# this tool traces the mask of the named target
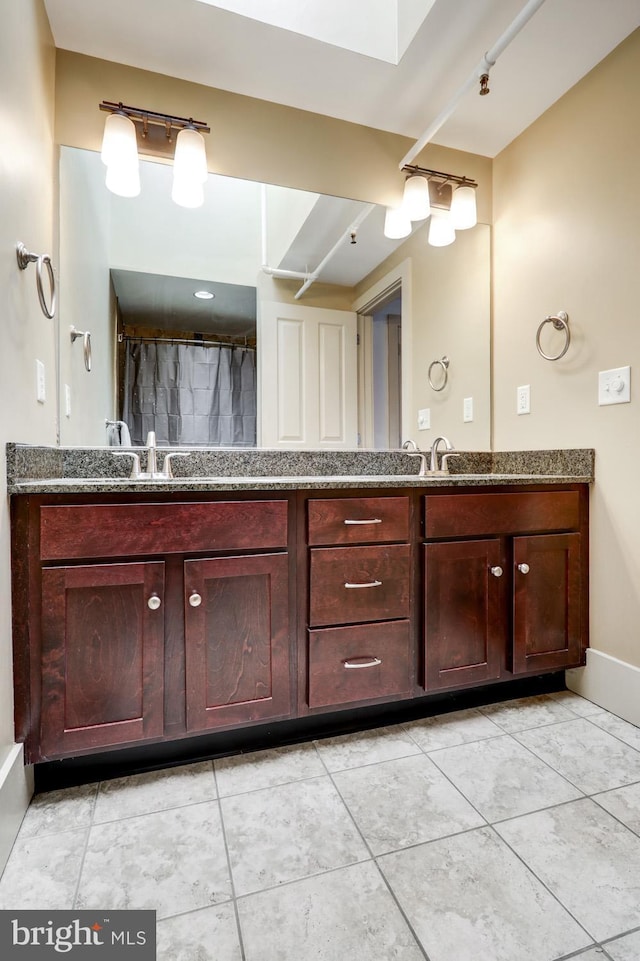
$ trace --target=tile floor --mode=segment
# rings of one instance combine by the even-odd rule
[[[552,961],[640,961],[640,730],[569,692],[501,703],[361,733],[53,792],[34,799],[0,883],[0,908],[155,908],[158,915],[158,961]]]

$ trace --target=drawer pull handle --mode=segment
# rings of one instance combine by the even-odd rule
[[[152,594],[148,599],[147,604],[149,608],[154,611],[159,609],[162,603],[161,598],[156,594]]]
[[[518,569],[522,574],[526,574],[529,573],[530,568],[528,564],[526,563],[521,563],[517,565]]]
[[[190,606],[195,608],[200,606],[202,602],[202,598],[200,594],[194,591],[189,597],[188,601],[189,601]]]
[[[374,588],[377,587],[382,586],[382,581],[374,580],[374,581],[362,583],[355,583],[345,582],[344,587],[347,589]]]
[[[374,657],[362,657],[346,660],[343,661],[344,669],[358,669],[374,667],[379,665],[383,662],[378,657],[372,656]]]
[[[490,572],[493,576],[498,578],[502,576],[503,574],[503,568],[500,566],[494,566],[490,568]]]
[[[360,520],[356,519],[345,519],[344,522],[345,525],[364,525],[381,524],[383,519],[377,518],[372,518],[370,519],[364,519]]]

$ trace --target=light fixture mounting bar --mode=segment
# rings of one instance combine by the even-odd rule
[[[460,186],[478,187],[478,183],[472,179],[462,176],[456,175],[421,167],[416,165],[406,165],[400,168],[411,176],[421,175],[429,179],[433,178],[444,181],[442,183],[451,183]]]
[[[99,105],[99,109],[111,113],[120,113],[144,125],[151,124],[162,126],[169,129],[173,127],[178,128],[193,128],[202,133],[210,133],[210,127],[204,122],[182,117],[162,113],[142,108],[125,105],[121,102],[102,101]]]

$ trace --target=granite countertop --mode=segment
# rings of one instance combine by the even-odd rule
[[[463,452],[450,462],[450,474],[418,476],[419,459],[401,451],[287,451],[256,449],[191,449],[188,457],[176,459],[172,465],[175,477],[168,480],[134,480],[129,478],[130,458],[114,456],[115,448],[62,448],[7,444],[7,479],[9,494],[81,493],[204,492],[219,491],[413,487],[420,488],[451,486],[478,487],[505,485],[592,483],[594,476],[594,451],[587,449],[507,452]],[[159,463],[168,449],[161,449]],[[146,467],[143,452],[142,469]]]

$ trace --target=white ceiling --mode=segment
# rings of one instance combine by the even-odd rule
[[[413,137],[417,140],[524,6],[525,0],[434,0],[411,0],[415,26],[419,21],[420,3],[428,12],[397,65],[337,46],[335,30],[329,43],[197,0],[45,0],[55,42],[58,47]],[[481,98],[471,91],[434,139],[439,144],[493,157],[640,24],[640,0],[547,0],[503,54],[491,73],[491,95]],[[260,4],[283,7],[286,0],[260,0]],[[310,0],[290,0],[299,7],[309,6]],[[352,0],[342,0],[344,10]]]

